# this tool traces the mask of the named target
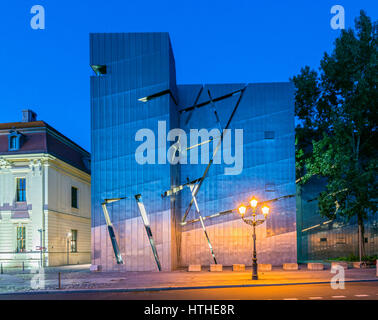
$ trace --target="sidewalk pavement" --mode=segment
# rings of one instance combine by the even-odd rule
[[[32,289],[32,281],[36,282],[36,275],[28,271],[5,270],[5,274],[0,274],[0,293],[29,292],[57,290],[58,284],[58,273],[61,272],[61,291],[94,290],[125,290],[130,291],[186,289],[196,287],[219,287],[285,285],[304,283],[319,283],[330,282],[335,275],[328,270],[318,271],[308,271],[304,265],[299,271],[284,271],[280,267],[268,272],[259,272],[259,280],[251,280],[251,268],[247,268],[245,272],[234,272],[227,267],[221,272],[210,272],[204,268],[202,272],[188,272],[184,270],[169,272],[89,272],[89,264],[79,266],[51,267],[44,269],[43,281],[44,285],[38,289]],[[345,269],[345,281],[378,281],[375,268],[366,269]]]

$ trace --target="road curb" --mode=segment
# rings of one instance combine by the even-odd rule
[[[168,287],[158,287],[136,288],[114,288],[92,289],[53,290],[27,291],[14,292],[4,293],[0,293],[0,297],[7,295],[24,295],[47,294],[54,294],[61,293],[65,294],[84,293],[110,293],[141,292],[171,291],[178,290],[192,290],[213,289],[238,288],[259,287],[282,286],[305,285],[328,284],[331,282],[329,281],[320,281],[318,282],[308,282],[286,283],[257,284],[224,285],[196,286]],[[372,282],[378,282],[378,279],[364,279],[360,280],[346,280],[345,283]]]

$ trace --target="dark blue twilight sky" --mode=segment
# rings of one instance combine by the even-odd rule
[[[217,0],[144,0],[133,1],[119,0],[19,0],[2,2],[0,25],[1,38],[0,53],[1,68],[0,91],[0,122],[12,122],[21,120],[21,109],[29,107],[36,111],[39,117],[90,151],[90,121],[89,78],[91,71],[89,64],[89,32],[122,32],[169,31],[171,38],[176,61],[178,83],[213,83],[286,81],[306,64],[317,68],[324,51],[330,51],[334,39],[340,33],[330,28],[330,9],[334,4],[344,5],[346,18],[346,28],[354,26],[354,19],[361,9],[365,9],[370,17],[377,20],[378,2],[373,0],[321,0],[315,1],[293,0],[277,1],[269,0]],[[43,5],[46,11],[46,30],[34,30],[30,27],[31,7],[38,4]]]

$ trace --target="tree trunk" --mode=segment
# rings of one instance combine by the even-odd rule
[[[361,263],[362,261],[362,259],[365,255],[365,245],[364,229],[364,225],[362,217],[361,218],[359,214],[358,219],[358,230],[359,232],[358,241],[359,257]]]

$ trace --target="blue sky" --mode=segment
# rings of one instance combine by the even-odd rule
[[[363,8],[372,19],[377,20],[378,2],[371,0],[330,1],[326,0],[311,1],[295,0],[278,1],[230,0],[169,0],[140,1],[104,0],[57,1],[53,0],[20,0],[2,2],[0,25],[1,40],[0,53],[2,76],[0,80],[0,122],[20,121],[22,108],[30,108],[38,113],[38,118],[45,121],[90,151],[90,120],[89,77],[92,73],[89,64],[89,32],[123,32],[168,31],[171,37],[176,63],[178,83],[218,83],[286,81],[305,65],[317,68],[324,52],[331,50],[333,41],[340,33],[330,28],[331,6],[338,4],[345,8],[345,26],[354,27],[354,19]],[[46,15],[46,30],[34,30],[30,27],[31,7],[38,4],[44,6]]]

